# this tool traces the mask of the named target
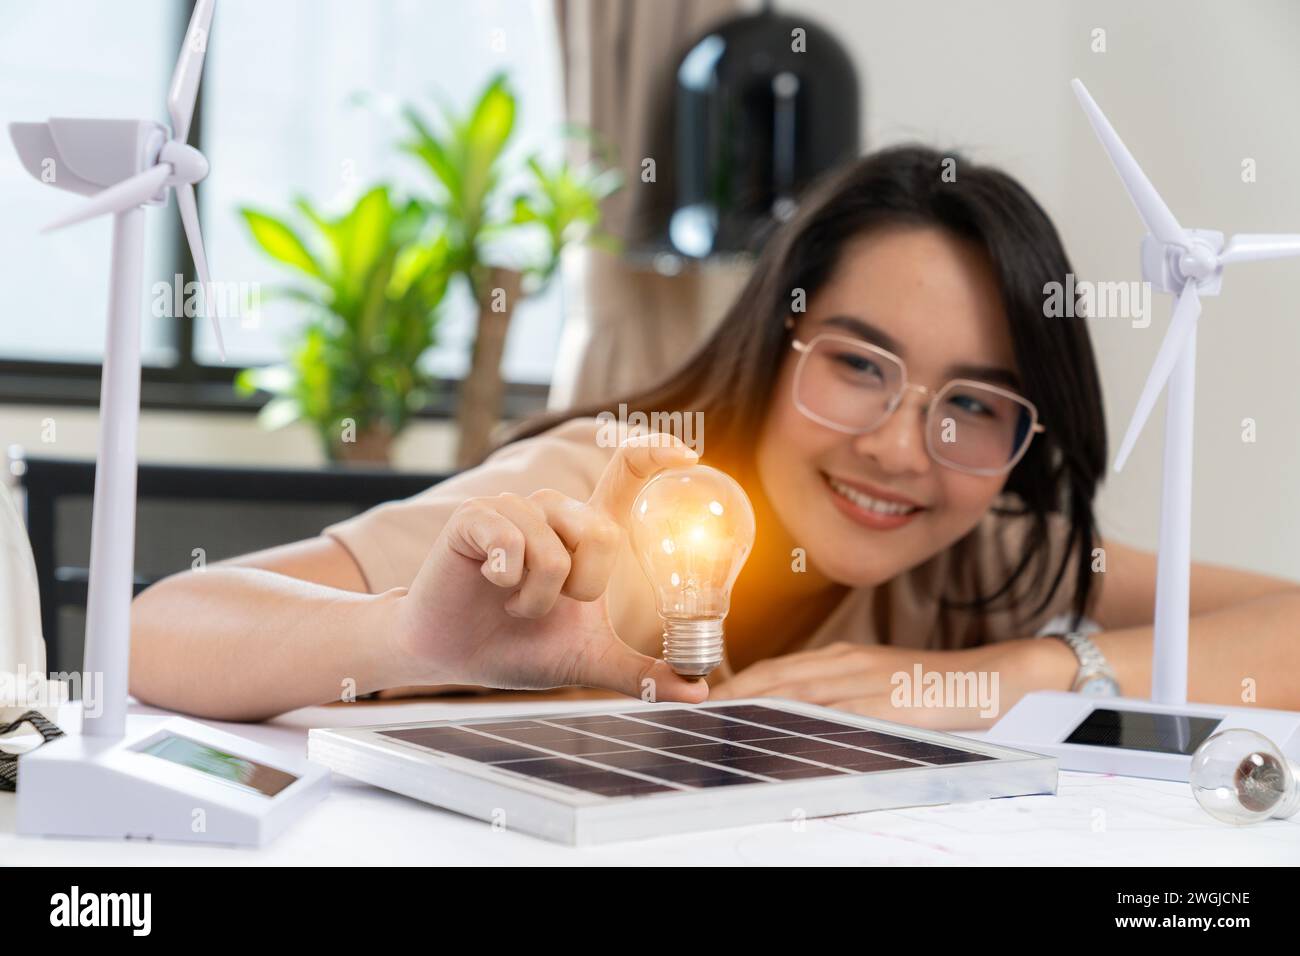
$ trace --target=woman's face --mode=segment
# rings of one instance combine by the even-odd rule
[[[875,430],[863,435],[846,434],[808,418],[793,402],[794,373],[800,354],[792,348],[786,353],[757,450],[759,476],[766,496],[795,546],[804,549],[812,569],[834,582],[855,587],[877,585],[921,563],[964,536],[981,519],[1005,483],[1006,475],[973,475],[940,464],[929,455],[925,434],[924,397],[909,389],[898,408]],[[806,343],[824,331],[884,348],[905,362],[908,381],[937,392],[952,377],[977,378],[1014,391],[1016,366],[1001,297],[987,256],[977,245],[930,227],[894,227],[871,232],[847,244],[832,276],[802,314],[794,314],[794,337]],[[971,367],[987,367],[988,375],[974,375]]]

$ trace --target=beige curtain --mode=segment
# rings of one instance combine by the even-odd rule
[[[664,274],[643,250],[658,238],[671,212],[675,193],[673,95],[676,65],[682,53],[712,25],[748,8],[742,0],[555,0],[565,79],[568,120],[591,129],[615,149],[625,186],[604,202],[604,228],[624,243],[622,256],[591,248],[578,251],[566,261],[566,325],[549,403],[556,408],[602,400],[651,383],[676,365],[719,317],[745,277],[745,264],[683,263],[677,274]],[[647,157],[655,160],[655,182],[642,182],[642,163]]]

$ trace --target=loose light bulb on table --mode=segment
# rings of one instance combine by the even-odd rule
[[[1236,825],[1258,822],[1272,817],[1283,818],[1293,815],[1300,809],[1300,770],[1269,739],[1254,731],[1238,728],[1216,733],[1203,742],[1193,755],[1189,779],[1196,800],[1207,813],[1223,822]]]
[[[653,587],[659,613],[664,623],[664,659],[677,674],[690,679],[701,679],[722,662],[724,642],[723,622],[730,608],[731,589],[754,543],[755,519],[752,507],[741,486],[726,474],[706,465],[664,470],[645,484],[633,503],[630,516],[631,540],[637,558]]]

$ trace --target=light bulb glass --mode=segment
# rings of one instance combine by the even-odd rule
[[[723,654],[723,621],[729,611],[732,588],[752,548],[755,535],[755,520],[752,507],[741,486],[726,474],[706,465],[664,470],[649,481],[635,498],[629,519],[633,549],[653,587],[658,611],[664,623],[664,660],[679,674],[692,678],[703,677],[721,663]]]
[[[1205,740],[1192,756],[1189,779],[1195,798],[1205,811],[1220,821],[1235,825],[1249,824],[1273,817],[1289,817],[1300,808],[1300,787],[1297,783],[1297,767],[1267,738],[1257,732],[1241,728],[1220,731]]]

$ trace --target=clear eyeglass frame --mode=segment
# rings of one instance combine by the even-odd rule
[[[903,403],[907,391],[917,391],[926,398],[924,407],[926,448],[932,459],[941,465],[965,473],[983,476],[1001,475],[1011,471],[1028,450],[1035,435],[1046,431],[1046,427],[1039,421],[1037,407],[1030,400],[1015,392],[992,384],[971,379],[954,378],[937,390],[908,381],[906,363],[889,351],[856,338],[829,333],[820,333],[806,341],[792,337],[790,346],[800,354],[793,381],[792,395],[795,406],[804,416],[824,426],[846,434],[859,435],[871,433],[885,424]],[[897,366],[901,373],[901,385],[890,397],[885,413],[868,427],[850,426],[827,417],[810,408],[800,395],[800,386],[809,359],[817,345],[823,342],[835,342],[875,355]],[[983,468],[968,465],[946,458],[934,445],[933,410],[949,392],[958,387],[972,387],[989,391],[1022,406],[1029,414],[1029,425],[1019,446],[1003,465]],[[793,321],[786,321],[787,328],[793,328]]]

